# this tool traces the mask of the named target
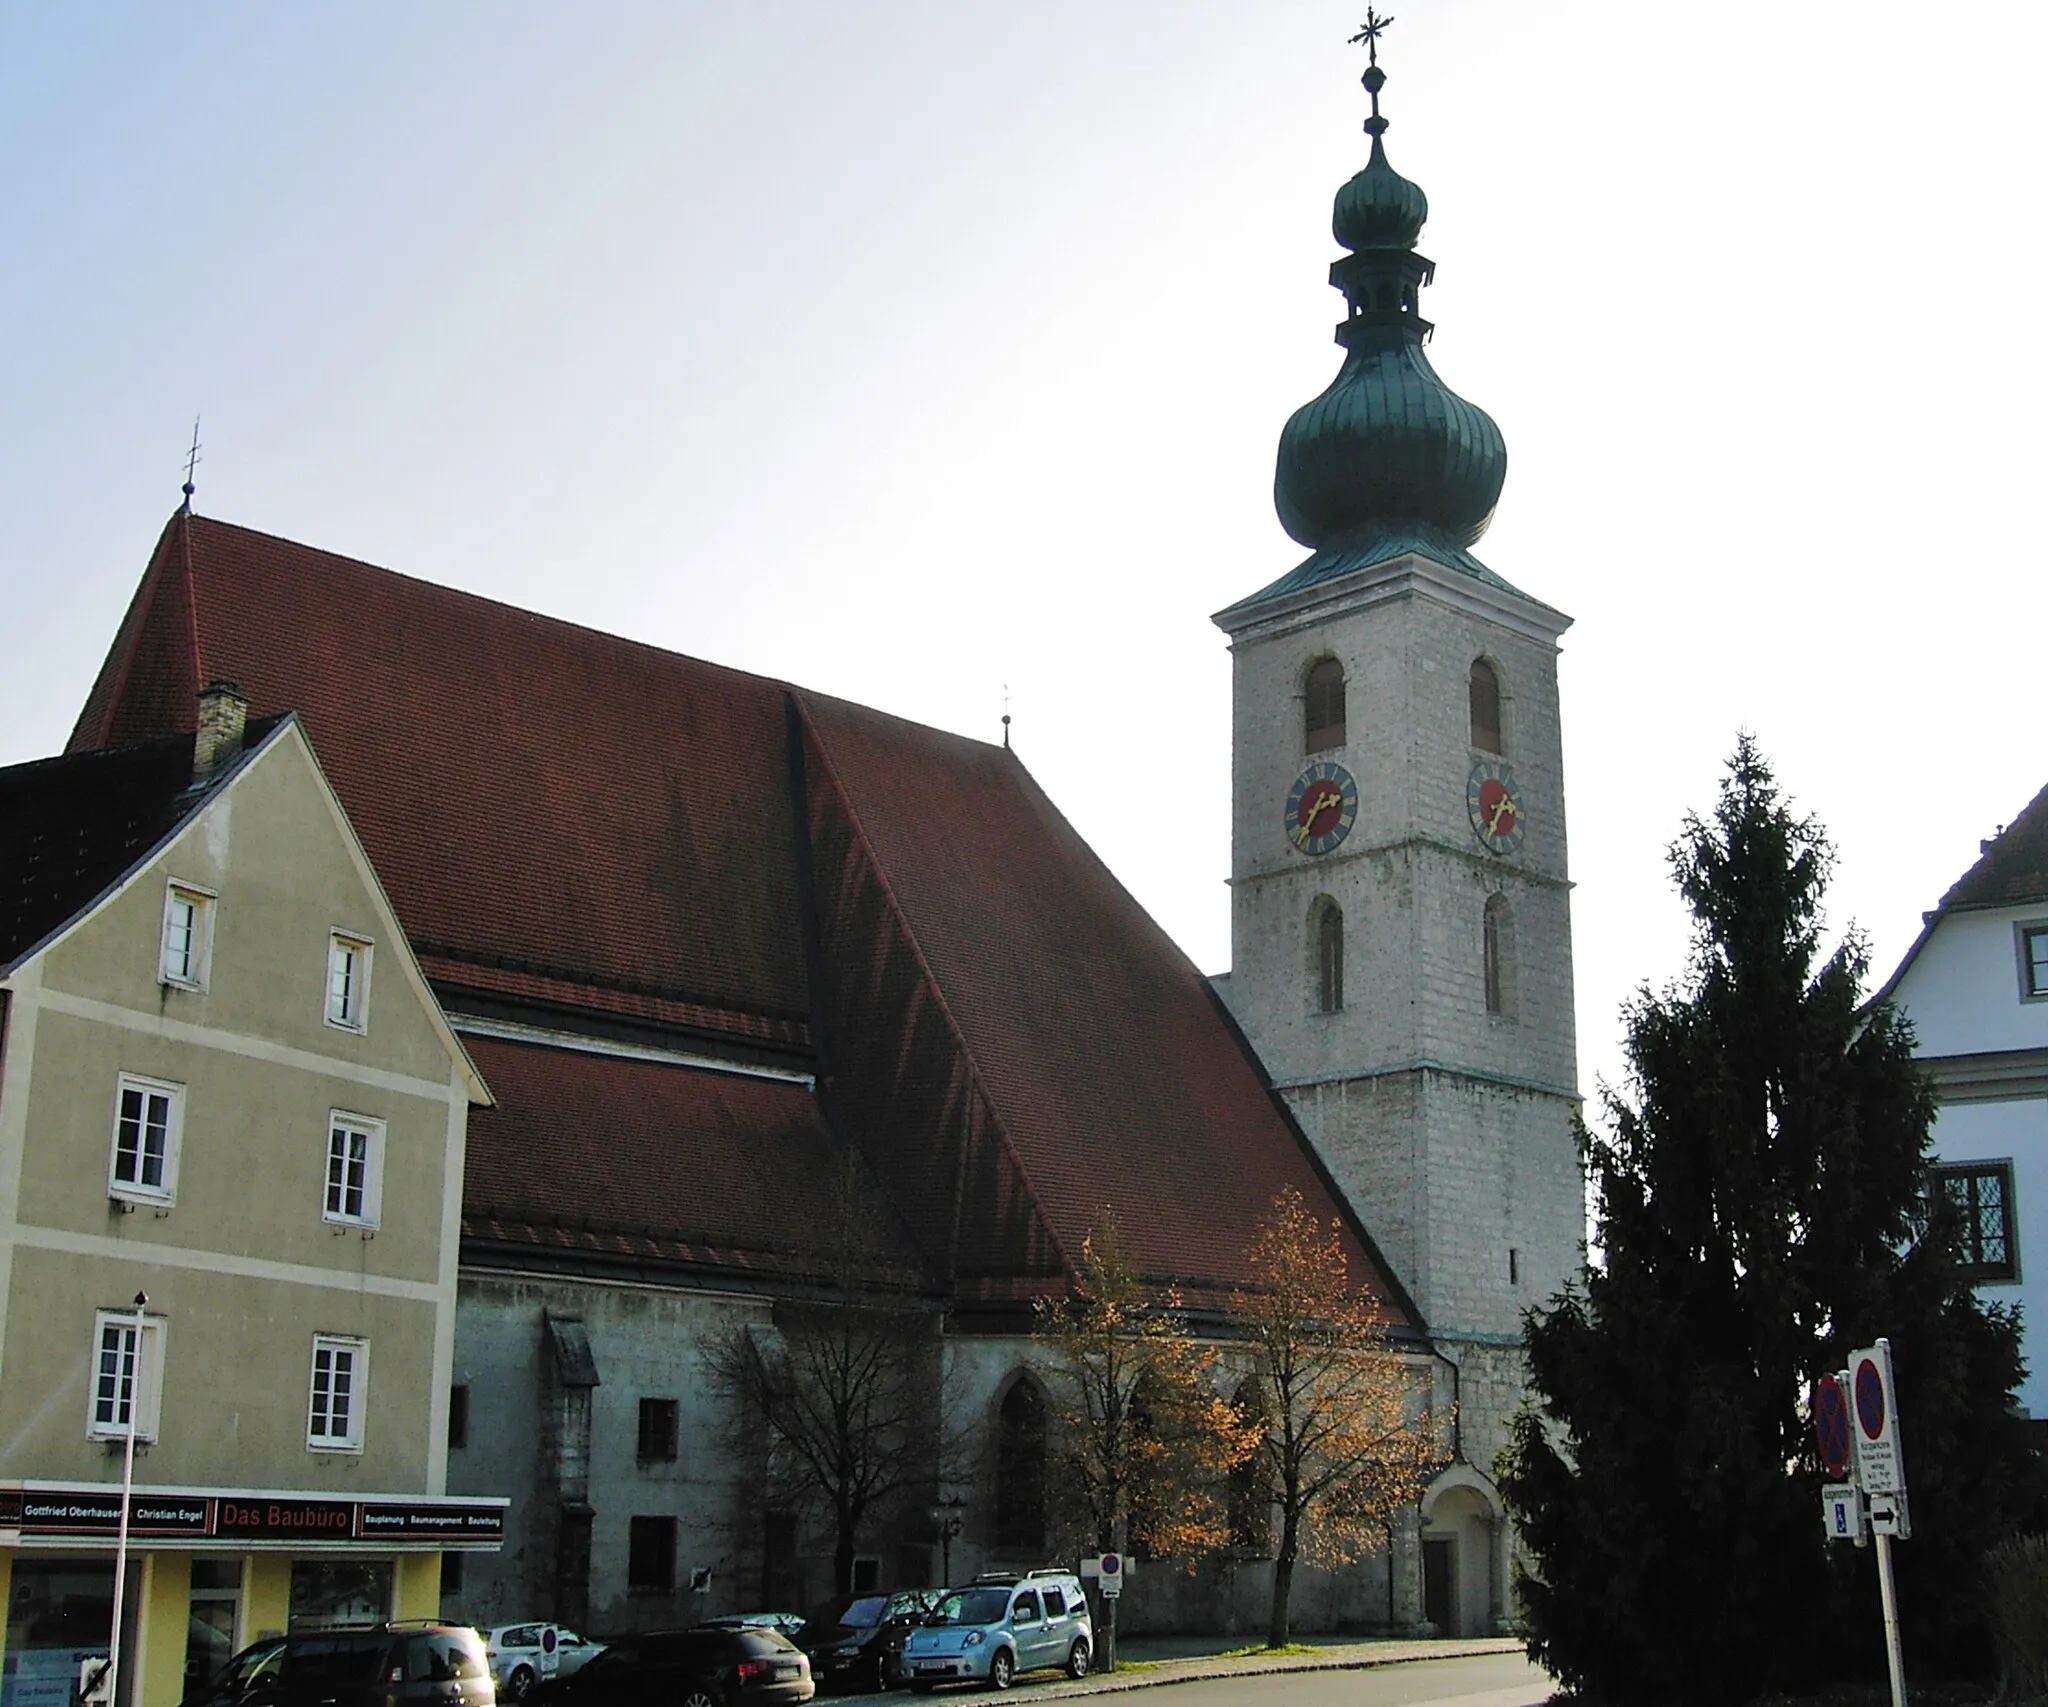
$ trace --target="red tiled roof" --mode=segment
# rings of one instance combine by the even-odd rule
[[[2027,904],[2048,899],[2048,787],[2043,787],[2014,821],[1984,846],[1981,857],[1942,899],[1942,910]]]
[[[506,606],[214,520],[173,516],[70,741],[74,751],[193,729],[198,687],[216,675],[238,683],[256,714],[296,709],[409,933],[424,953],[541,965],[604,989],[655,991],[707,1010],[799,1023],[808,1009],[797,909],[784,737],[782,685]]]
[[[472,1035],[464,1040],[497,1105],[471,1112],[465,1176],[464,1236],[496,1246],[813,1278],[854,1267],[879,1282],[901,1287],[926,1285],[912,1248],[871,1173],[827,1128],[814,1095],[803,1084]]]
[[[465,1211],[470,1246],[787,1272],[846,1136],[864,1155],[928,1276],[960,1301],[1005,1305],[1060,1286],[1107,1208],[1140,1268],[1214,1305],[1239,1281],[1258,1217],[1283,1185],[1297,1186],[1320,1217],[1344,1216],[1354,1270],[1404,1316],[1405,1304],[1200,974],[1116,882],[1009,752],[224,524],[179,515],[167,528],[72,738],[78,748],[191,729],[198,685],[217,675],[237,681],[258,713],[297,709],[435,987],[452,1003],[505,1002],[604,1027],[627,1022],[801,1055],[819,1067],[820,1097],[772,1082],[478,1038],[473,1051],[499,1107],[474,1115]]]
[[[831,917],[888,911],[898,941],[865,917],[825,964],[837,997],[828,1028],[891,1012],[908,1018],[888,1059],[897,1081],[875,1102],[902,1104],[904,1085],[944,1086],[929,1115],[945,1134],[924,1141],[930,1154],[966,1151],[979,1159],[957,1176],[975,1202],[971,1234],[949,1254],[961,1281],[992,1280],[1078,1256],[1082,1239],[1112,1210],[1129,1247],[1153,1276],[1178,1281],[1193,1303],[1218,1303],[1251,1277],[1243,1256],[1276,1192],[1293,1185],[1326,1217],[1336,1212],[1326,1182],[1247,1051],[1219,1013],[1206,979],[1126,892],[1010,752],[838,701],[804,697],[819,767],[835,798],[811,800],[821,914]],[[1354,1225],[1346,1235],[1352,1274],[1396,1303],[1381,1266]],[[879,1141],[900,1147],[920,1137],[878,1108]],[[836,1080],[842,1055],[827,1038]]]

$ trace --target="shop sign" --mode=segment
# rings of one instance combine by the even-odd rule
[[[138,1489],[130,1495],[128,1528],[133,1538],[266,1547],[379,1546],[494,1548],[502,1544],[506,1501],[385,1498],[354,1500],[262,1492]],[[25,1542],[74,1538],[114,1539],[120,1530],[121,1492],[108,1485],[19,1484],[0,1490],[0,1541],[11,1532]]]

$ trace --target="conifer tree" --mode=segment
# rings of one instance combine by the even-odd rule
[[[1812,1381],[1882,1334],[1892,1341],[1915,1535],[1896,1549],[1909,1675],[1953,1674],[1984,1652],[1974,1594],[1981,1550],[2025,1512],[2026,1451],[2009,1400],[2020,1373],[2015,1318],[1979,1304],[1959,1272],[1948,1210],[1924,1196],[1932,1099],[1912,1063],[1909,1026],[1891,1007],[1861,1008],[1867,951],[1854,933],[1824,952],[1822,903],[1832,855],[1820,827],[1789,812],[1752,738],[1741,738],[1710,819],[1688,818],[1670,859],[1695,927],[1690,966],[1680,983],[1628,1005],[1624,1085],[1603,1092],[1604,1122],[1581,1133],[1594,1202],[1594,1258],[1583,1280],[1527,1320],[1533,1405],[1518,1421],[1502,1465],[1503,1489],[1534,1562],[1520,1583],[1531,1654],[1585,1701],[1738,1703],[1853,1672],[1882,1675],[1881,1632],[1869,1553],[1825,1542],[1819,1519],[1819,1472],[1805,1408]]]

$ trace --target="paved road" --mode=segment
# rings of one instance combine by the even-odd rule
[[[1347,1670],[1303,1671],[1195,1680],[1113,1698],[1119,1707],[1255,1707],[1425,1707],[1540,1707],[1558,1688],[1554,1680],[1519,1654],[1493,1654]]]
[[[990,1696],[978,1689],[942,1689],[922,1698],[901,1690],[878,1699],[887,1702],[944,1704],[952,1700],[1007,1701],[1026,1707],[1035,1698],[1046,1705],[1091,1697],[1102,1707],[1364,1707],[1541,1707],[1557,1689],[1553,1680],[1515,1651],[1337,1669],[1303,1669],[1204,1677],[1174,1677],[1169,1665],[1073,1685],[1055,1673],[1033,1673],[1017,1680],[1008,1696]],[[821,1694],[818,1703],[834,1699]]]

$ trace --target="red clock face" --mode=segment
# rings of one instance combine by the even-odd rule
[[[1526,826],[1521,798],[1507,764],[1496,760],[1483,760],[1473,768],[1468,780],[1467,797],[1468,812],[1474,831],[1489,851],[1504,856],[1520,846]]]
[[[1503,782],[1496,777],[1489,777],[1482,782],[1479,794],[1478,812],[1489,833],[1495,836],[1511,833],[1519,816],[1514,799]]]
[[[1288,836],[1299,850],[1313,856],[1329,853],[1347,836],[1358,814],[1358,792],[1355,780],[1344,767],[1324,761],[1310,764],[1296,780],[1287,797],[1283,821]]]

